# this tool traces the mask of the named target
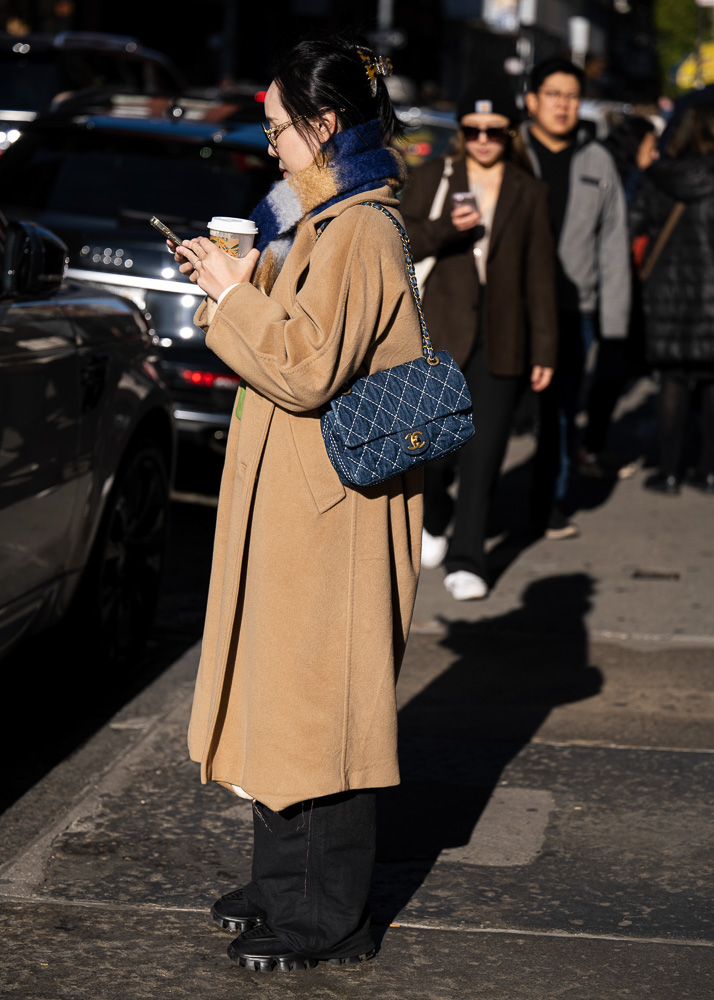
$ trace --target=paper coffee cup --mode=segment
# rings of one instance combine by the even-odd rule
[[[221,249],[235,257],[245,257],[252,248],[258,230],[252,220],[232,217],[213,217],[208,224],[210,240]]]

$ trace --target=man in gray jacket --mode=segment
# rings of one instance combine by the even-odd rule
[[[576,442],[575,422],[587,353],[596,337],[622,339],[627,333],[630,304],[630,269],[626,206],[615,164],[608,151],[584,130],[578,130],[578,113],[583,81],[582,70],[563,58],[552,58],[534,67],[525,101],[531,120],[522,127],[522,136],[535,173],[549,184],[551,225],[557,250],[557,281],[559,320],[559,354],[555,377],[549,389],[540,394],[540,425],[534,477],[533,524],[550,538],[566,538],[578,535],[578,527],[568,519],[565,506]]]

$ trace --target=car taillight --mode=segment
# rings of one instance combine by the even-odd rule
[[[240,382],[240,376],[234,375],[187,369],[182,372],[182,376],[185,381],[191,384],[206,387],[211,387],[219,389],[237,388]]]
[[[425,142],[412,143],[408,148],[408,153],[415,156],[426,157],[432,153],[433,148],[432,144]]]

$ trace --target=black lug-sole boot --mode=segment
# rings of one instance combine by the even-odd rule
[[[266,913],[259,908],[251,904],[246,898],[245,887],[228,893],[219,898],[213,905],[210,912],[214,922],[223,929],[234,933],[238,932],[242,933],[262,924],[266,918]]]
[[[372,947],[363,954],[344,956],[309,956],[292,951],[280,941],[267,925],[263,923],[242,934],[229,945],[227,952],[231,961],[249,971],[270,972],[277,967],[280,972],[305,971],[315,968],[320,961],[339,966],[359,964],[372,958],[376,953],[376,948]]]

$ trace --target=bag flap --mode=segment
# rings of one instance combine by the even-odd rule
[[[334,432],[338,433],[348,448],[400,431],[408,431],[453,413],[465,413],[472,408],[471,398],[461,370],[447,351],[437,353],[440,364],[431,366],[422,355],[410,362],[358,379],[352,386],[350,392],[333,399],[330,404]]]

